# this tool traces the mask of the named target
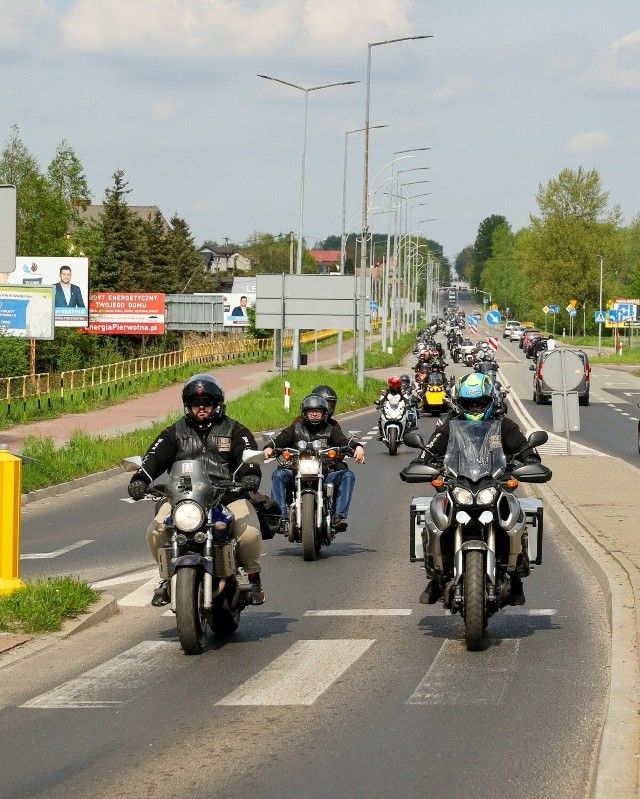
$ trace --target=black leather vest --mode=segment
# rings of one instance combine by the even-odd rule
[[[176,424],[177,453],[176,460],[190,459],[205,460],[208,475],[215,481],[216,478],[229,480],[233,477],[234,466],[231,449],[234,424],[233,420],[226,416],[218,423],[214,423],[210,429],[201,434],[194,428],[188,424],[185,418],[180,419]]]
[[[303,440],[309,442],[316,440],[320,441],[322,448],[325,448],[330,445],[328,443],[331,435],[332,427],[328,422],[322,422],[312,433],[304,423],[300,421],[295,423],[294,429],[295,437],[295,441]]]

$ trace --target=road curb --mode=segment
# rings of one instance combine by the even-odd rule
[[[577,552],[596,579],[604,594],[611,639],[611,664],[607,708],[589,782],[591,799],[637,799],[640,782],[638,749],[640,740],[640,717],[638,713],[638,687],[639,681],[636,599],[640,587],[615,554],[610,551],[587,530],[573,512],[566,507],[561,498],[550,485],[535,485],[536,492],[545,500],[545,512],[550,516],[558,530]]]
[[[13,648],[0,653],[0,670],[24,658],[32,655],[46,648],[59,641],[64,640],[79,632],[83,631],[118,614],[120,609],[114,596],[102,593],[98,600],[92,604],[84,614],[78,618],[65,621],[59,631],[42,635],[36,635],[29,637],[27,641]]]
[[[71,490],[89,485],[104,479],[110,478],[124,473],[122,466],[117,466],[105,471],[83,476],[67,482],[61,483],[26,493],[21,495],[21,507],[45,498],[57,496]]]

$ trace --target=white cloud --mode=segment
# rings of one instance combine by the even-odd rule
[[[640,89],[640,28],[612,43],[608,50],[600,55],[584,79],[589,84],[600,90],[628,93],[635,92]]]
[[[353,47],[354,40],[386,39],[411,33],[408,13],[412,6],[411,0],[254,0],[248,3],[231,0],[76,0],[60,21],[66,47],[69,51],[105,55],[117,54],[135,57],[162,56],[187,60],[215,61],[224,58],[246,57],[275,52],[282,54],[304,53],[306,59],[324,59],[347,52]]]
[[[434,90],[431,94],[432,99],[441,102],[447,102],[467,97],[476,92],[479,86],[476,80],[468,76],[452,76],[439,88]]]
[[[166,97],[154,104],[151,109],[153,117],[158,120],[165,120],[173,118],[177,115],[178,111],[183,107],[184,103],[172,97]]]
[[[0,0],[0,46],[4,51],[11,50],[20,50],[27,44],[37,41],[39,35],[54,23],[55,15],[46,0],[31,0],[27,3],[20,3],[13,0]]]
[[[589,132],[576,133],[565,145],[565,149],[569,152],[577,155],[590,153],[607,148],[613,141],[611,135],[602,131],[593,131]]]

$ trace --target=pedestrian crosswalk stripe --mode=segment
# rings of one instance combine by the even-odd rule
[[[510,674],[515,671],[520,639],[507,639],[488,647],[479,658],[475,653],[467,653],[464,641],[456,641],[448,640],[443,643],[426,675],[405,704],[418,705],[495,705],[500,704],[509,681]]]
[[[311,705],[357,660],[364,654],[375,641],[366,639],[341,639],[337,640],[306,640],[298,641],[280,656],[237,689],[215,704],[219,705],[283,706],[302,705]]]

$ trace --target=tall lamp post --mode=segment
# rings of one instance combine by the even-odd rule
[[[603,310],[603,257],[604,256],[599,255],[595,256],[599,259],[600,263],[599,297],[599,312],[602,314]],[[602,324],[600,321],[598,324],[598,356],[602,355],[601,354],[601,338]]]
[[[364,132],[365,128],[361,128],[345,132],[343,180],[342,214],[341,237],[340,268],[340,274],[344,275],[345,263],[346,239],[346,204],[347,170],[348,136],[353,133]],[[337,364],[341,366],[343,355],[343,330],[338,331],[337,354]],[[370,129],[375,129],[385,128],[389,125],[375,125]]]
[[[390,40],[368,43],[367,74],[367,80],[365,114],[364,172],[363,187],[363,205],[362,224],[363,228],[360,278],[359,325],[358,348],[358,364],[357,385],[360,390],[364,390],[365,329],[364,331],[366,313],[366,267],[367,261],[365,244],[368,233],[368,194],[369,190],[368,181],[369,135],[371,68],[371,53],[373,47],[405,41],[433,38],[429,35],[419,35]]]
[[[305,96],[305,105],[303,135],[303,149],[302,153],[299,208],[299,225],[296,261],[296,274],[302,274],[302,267],[303,226],[304,210],[304,191],[308,109],[308,96],[310,92],[340,86],[355,84],[361,82],[352,80],[309,87],[305,87],[271,76],[259,74],[258,77],[280,83],[291,87],[303,92]],[[292,369],[299,369],[300,352],[299,341],[299,330],[295,330],[294,335],[292,361]]]

